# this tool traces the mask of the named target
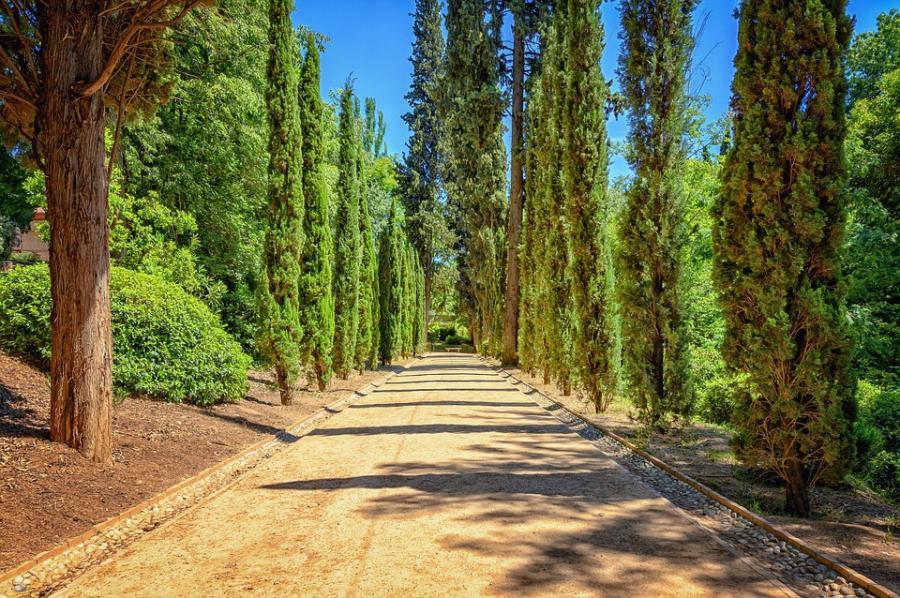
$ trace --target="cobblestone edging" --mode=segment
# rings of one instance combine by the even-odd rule
[[[498,369],[499,373],[511,383],[524,388],[526,393],[535,398],[537,404],[551,413],[583,438],[591,442],[622,466],[675,505],[692,516],[703,526],[763,566],[780,581],[803,596],[830,597],[856,596],[860,597],[897,598],[896,593],[871,582],[867,589],[843,576],[838,572],[822,563],[733,510],[714,500],[690,485],[672,476],[630,448],[535,388],[502,369]]]
[[[178,515],[228,487],[243,475],[287,445],[295,442],[333,416],[384,383],[402,370],[398,370],[389,374],[376,383],[372,383],[325,407],[279,433],[271,439],[263,441],[151,498],[147,501],[95,527],[65,544],[40,555],[33,560],[0,576],[0,598],[44,596],[62,588],[68,581],[110,557],[119,550]]]

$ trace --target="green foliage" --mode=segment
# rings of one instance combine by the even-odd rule
[[[292,399],[292,390],[299,373],[300,343],[303,337],[303,328],[300,318],[300,283],[303,245],[304,207],[302,166],[302,132],[298,96],[297,45],[290,19],[293,2],[289,0],[270,0],[270,14],[268,82],[266,97],[270,135],[269,154],[268,224],[264,248],[264,270],[258,290],[260,318],[260,348],[262,353],[273,362],[283,404],[289,404]]]
[[[173,402],[188,402],[200,405],[239,400],[247,389],[246,374],[251,361],[223,329],[219,320],[201,301],[187,294],[178,286],[154,276],[113,267],[110,286],[113,333],[113,380],[118,392],[145,395]],[[48,367],[50,358],[50,320],[51,300],[49,271],[45,263],[32,266],[19,267],[0,277],[0,346],[5,351]]]
[[[375,369],[377,365],[377,359],[372,359],[373,350],[377,336],[375,332],[379,325],[376,317],[381,310],[376,310],[375,305],[377,298],[377,260],[372,220],[370,215],[368,197],[366,193],[360,193],[360,212],[359,216],[361,255],[359,270],[359,324],[356,349],[356,366],[361,370],[368,364],[369,369]]]
[[[667,0],[663,2],[644,0],[626,0],[622,5],[623,48],[619,70],[624,96],[630,114],[629,159],[635,176],[628,193],[628,202],[619,228],[618,291],[623,325],[623,362],[628,393],[646,424],[664,428],[669,417],[690,415],[694,401],[693,391],[690,385],[685,311],[683,299],[683,268],[686,233],[682,174],[686,157],[687,107],[685,92],[686,71],[693,45],[691,16],[697,0]]]
[[[335,331],[333,351],[334,368],[339,377],[346,378],[356,362],[356,348],[359,325],[361,241],[360,234],[360,212],[359,129],[356,119],[352,86],[349,81],[341,92],[340,113],[338,179],[336,191],[337,209],[334,228],[335,252],[333,287],[335,310]]]
[[[441,8],[439,0],[417,0],[413,24],[414,39],[410,61],[413,69],[411,86],[405,97],[411,109],[403,117],[411,132],[402,168],[402,201],[407,214],[410,236],[424,269],[427,293],[426,303],[430,303],[437,254],[448,254],[450,236],[440,196],[440,172],[441,164],[439,103],[444,43],[441,27]]]
[[[526,198],[522,234],[523,247],[520,253],[520,302],[519,359],[523,367],[532,372],[541,371],[545,381],[555,380],[566,394],[571,389],[573,376],[571,295],[568,267],[564,180],[560,173],[564,172],[563,156],[567,155],[564,142],[565,60],[565,18],[561,13],[545,33],[547,40],[539,76],[534,82],[527,109],[526,138],[543,140],[526,146]],[[600,159],[594,167],[603,168]]]
[[[323,178],[324,143],[323,126],[324,113],[320,93],[320,60],[318,48],[314,40],[309,35],[306,40],[306,53],[300,74],[299,101],[302,136],[304,216],[304,246],[300,286],[302,313],[301,317],[305,325],[300,358],[302,363],[312,364],[312,373],[320,390],[324,389],[332,374],[332,346],[334,334],[334,298],[332,292],[332,262],[334,258],[334,244],[330,219],[329,196]]]
[[[871,462],[868,469],[868,478],[871,484],[888,498],[895,501],[900,501],[900,453],[885,451],[881,451]]]
[[[142,114],[126,125],[122,140],[123,194],[133,196],[137,210],[145,198],[153,197],[169,209],[190,214],[196,222],[196,262],[211,284],[222,283],[226,288],[219,310],[226,327],[248,351],[256,351],[257,326],[255,288],[258,281],[265,230],[267,179],[266,67],[268,55],[268,0],[220,0],[207,10],[193,11],[171,35],[177,43],[172,44],[173,69],[167,80],[169,101],[150,116]]]
[[[871,99],[861,99],[854,104],[848,123],[847,153],[852,187],[845,268],[848,275],[848,299],[852,321],[859,340],[854,362],[860,375],[879,383],[900,386],[900,363],[897,348],[900,344],[900,85],[900,68],[885,74],[876,84]]]
[[[507,165],[502,122],[505,103],[499,85],[498,36],[493,28],[497,20],[488,21],[485,3],[480,0],[449,0],[446,18],[447,46],[441,103],[443,119],[442,136],[446,170],[444,180],[451,216],[451,225],[458,237],[457,246],[461,307],[466,312],[477,346],[486,346],[489,354],[499,354],[501,348],[505,246],[506,175]]]
[[[610,255],[606,235],[609,212],[607,204],[607,140],[604,111],[608,90],[599,68],[603,45],[603,33],[597,0],[568,0],[565,13],[557,25],[564,24],[565,72],[561,120],[563,136],[563,159],[565,229],[568,252],[567,261],[568,292],[562,295],[570,297],[572,318],[572,357],[580,387],[598,411],[605,410],[617,389],[613,316],[614,306],[610,284]]]
[[[785,4],[759,0],[744,0],[740,10],[739,46],[734,83],[735,138],[724,165],[722,192],[714,207],[715,282],[720,292],[727,327],[723,353],[730,366],[748,377],[738,393],[739,410],[736,451],[743,462],[775,471],[786,483],[787,511],[809,515],[808,487],[822,478],[839,479],[853,461],[852,423],[854,414],[849,345],[840,268],[840,253],[846,216],[845,163],[843,158],[845,85],[842,59],[852,28],[841,1],[827,5],[813,0]]]
[[[861,99],[872,98],[879,94],[878,85],[883,76],[900,68],[900,10],[895,8],[878,16],[876,31],[862,33],[856,36],[847,55],[847,63],[849,74],[849,100],[851,104]]]

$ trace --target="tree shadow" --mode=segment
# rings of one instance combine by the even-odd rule
[[[419,425],[400,425],[332,428],[318,428],[310,432],[309,436],[365,436],[388,435],[429,434],[440,434],[444,433],[461,434],[485,433],[538,434],[559,434],[566,429],[560,424],[539,425],[531,424],[485,425],[449,424],[421,424]]]
[[[387,408],[404,407],[415,407],[422,406],[426,407],[443,406],[487,407],[522,407],[537,406],[537,404],[532,402],[522,402],[484,401],[474,400],[470,401],[462,400],[446,400],[426,401],[421,401],[398,402],[392,403],[358,403],[350,406],[351,409]]]
[[[46,421],[46,417],[42,417],[37,411],[27,406],[27,399],[22,395],[5,386],[0,383],[0,436],[17,437],[31,437],[45,439],[49,439],[49,427]]]
[[[568,591],[593,595],[677,595],[682,583],[686,594],[696,594],[698,587],[713,595],[750,595],[766,593],[774,588],[767,580],[677,512],[663,498],[609,460],[597,458],[596,449],[586,443],[560,444],[558,435],[545,440],[533,437],[499,445],[474,443],[465,448],[466,457],[443,463],[413,462],[382,464],[374,474],[288,481],[260,486],[269,490],[305,492],[342,492],[362,489],[373,491],[355,511],[358,518],[407,520],[432,516],[444,524],[432,540],[444,550],[469,552],[480,557],[496,559],[513,551],[516,557],[502,561],[490,588],[500,594],[549,594],[562,585]]]
[[[401,389],[380,387],[372,393],[425,393],[448,392],[468,392],[485,393],[489,392],[520,393],[520,391],[514,388],[469,387],[447,388],[425,388]]]

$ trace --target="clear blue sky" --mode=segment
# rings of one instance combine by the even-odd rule
[[[403,95],[408,91],[411,70],[408,58],[412,41],[412,22],[413,0],[297,0],[293,17],[295,24],[302,24],[329,37],[330,41],[322,58],[322,94],[327,99],[329,91],[340,87],[351,73],[355,79],[358,94],[375,98],[387,121],[387,144],[390,153],[403,153],[409,131],[400,116],[409,109]],[[739,0],[703,0],[697,9],[695,21],[705,22],[694,55],[697,74],[691,91],[711,97],[706,118],[713,121],[723,115],[728,106],[733,69],[732,62],[736,49],[737,24],[732,15]],[[601,9],[607,38],[602,66],[606,79],[614,79],[619,46],[618,2],[607,0]],[[848,13],[856,16],[856,32],[874,30],[878,13],[900,6],[900,0],[850,0]],[[628,134],[625,119],[609,122],[609,136],[615,140]],[[622,158],[615,158],[611,167],[611,176],[628,172]]]

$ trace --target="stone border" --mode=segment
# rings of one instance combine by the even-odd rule
[[[408,369],[408,365],[402,367],[297,421],[271,437],[260,441],[124,511],[92,527],[85,532],[7,571],[0,574],[0,598],[6,598],[6,592],[19,596],[46,595],[61,588],[69,580],[79,575],[152,530],[227,488],[285,444],[291,444],[398,374]]]
[[[584,438],[593,442],[602,450],[693,518],[710,517],[717,523],[715,533],[721,533],[724,529],[729,540],[734,540],[743,550],[760,549],[780,566],[774,567],[768,562],[769,570],[790,586],[807,591],[819,592],[823,595],[872,596],[879,598],[898,598],[897,594],[849,567],[818,552],[803,541],[660,460],[627,440],[598,424],[585,419],[538,389],[499,366],[489,362],[504,379],[523,387],[547,401],[542,406]],[[660,476],[670,479],[669,489],[661,490],[665,483]],[[699,493],[701,501],[687,495]],[[698,522],[703,528],[710,529],[706,524]]]

